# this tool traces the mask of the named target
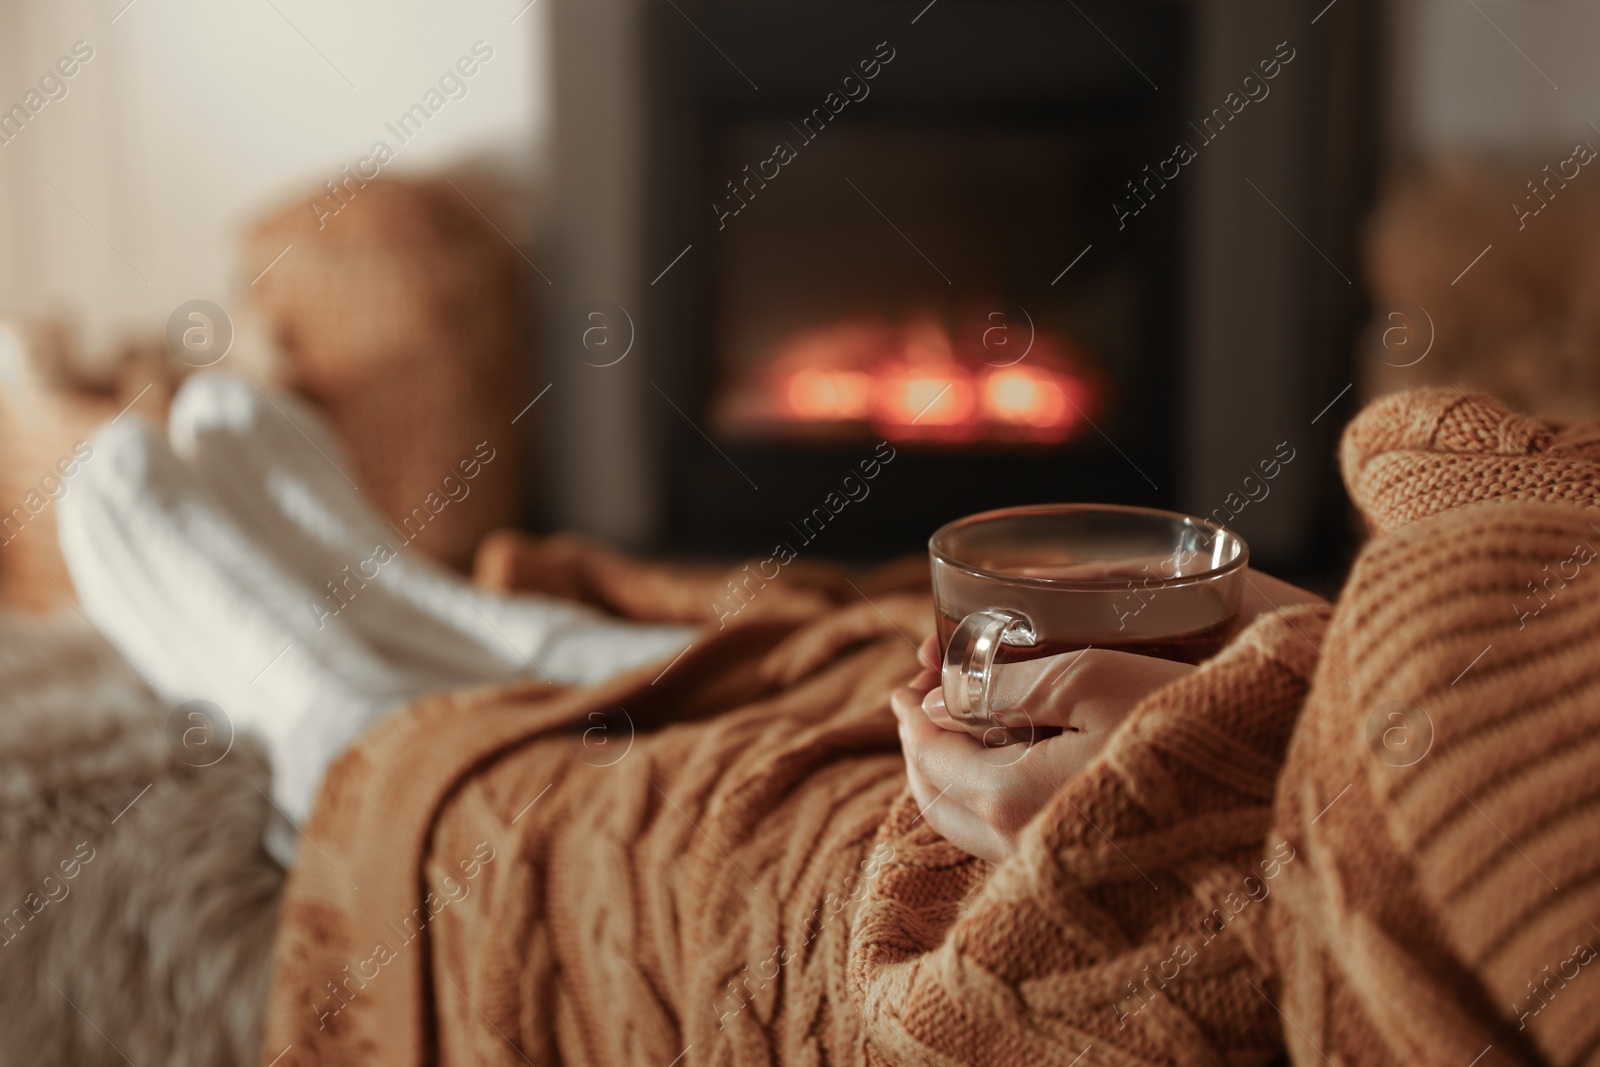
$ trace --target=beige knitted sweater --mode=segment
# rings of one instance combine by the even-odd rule
[[[1517,416],[1489,398],[1442,389],[1385,398],[1365,411],[1345,434],[1342,457],[1347,485],[1377,534],[1353,570],[1323,645],[1323,659],[1282,775],[1273,834],[1289,839],[1302,857],[1284,871],[1271,925],[1296,1063],[1429,1064],[1593,1063],[1600,1059],[1600,934],[1600,578],[1600,511],[1600,425],[1557,427]]]

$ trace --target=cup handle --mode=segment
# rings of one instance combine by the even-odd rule
[[[1028,647],[1038,641],[1032,621],[1021,614],[1000,609],[986,609],[967,614],[955,631],[944,653],[941,676],[947,711],[954,720],[966,726],[987,727],[992,725],[990,699],[996,667],[995,660],[1000,644]]]

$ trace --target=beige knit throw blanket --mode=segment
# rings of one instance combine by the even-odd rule
[[[1343,456],[1354,494],[1378,529],[1329,625],[1325,607],[1265,615],[1200,671],[1146,699],[1087,772],[1065,784],[1008,862],[992,867],[942,842],[908,799],[887,692],[916,671],[913,647],[932,627],[927,597],[806,574],[761,589],[733,626],[706,629],[684,656],[591,691],[528,685],[434,697],[377,726],[331,770],[283,904],[263,1063],[681,1064],[814,1063],[1246,1064],[1267,1062],[1289,1042],[1298,1062],[1468,1062],[1490,1044],[1484,1063],[1593,1055],[1594,1001],[1572,977],[1519,1032],[1511,1005],[1544,964],[1565,975],[1599,856],[1592,802],[1586,653],[1600,599],[1586,594],[1586,571],[1529,599],[1525,583],[1562,568],[1577,542],[1600,543],[1580,507],[1479,502],[1547,497],[1592,502],[1600,436],[1559,435],[1453,391],[1385,400],[1351,427]],[[565,590],[643,617],[713,617],[707,581],[548,541],[495,555],[485,572],[524,586],[540,584],[540,558],[559,560]],[[1431,716],[1432,742],[1420,761],[1385,717],[1390,699]]]

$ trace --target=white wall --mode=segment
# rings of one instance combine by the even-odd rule
[[[1523,153],[1600,137],[1586,123],[1600,124],[1600,65],[1594,58],[1600,43],[1600,5],[1589,0],[1401,0],[1395,6],[1394,142],[1403,151],[1432,155],[1457,152]]]
[[[435,167],[466,156],[493,155],[531,175],[545,127],[545,0],[456,0],[450,3],[290,0],[133,0],[5,0],[0,3],[0,110],[10,110],[79,39],[95,53],[69,81],[67,97],[47,103],[15,139],[0,146],[0,313],[64,311],[76,317],[91,348],[101,348],[123,329],[159,332],[173,306],[200,296],[228,305],[262,266],[237,262],[237,235],[260,212],[338,175],[339,164],[357,162],[379,138],[399,144],[383,126],[418,100],[479,39],[494,50],[459,99],[449,101],[396,157],[392,172]]]

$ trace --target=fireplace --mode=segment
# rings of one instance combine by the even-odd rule
[[[1219,193],[1215,175],[1236,146],[1304,230],[1336,248],[1356,209],[1315,218],[1316,184],[1332,174],[1365,181],[1371,160],[1346,146],[1333,158],[1306,117],[1360,112],[1358,97],[1338,102],[1328,77],[1359,63],[1345,13],[1296,40],[1300,86],[1284,88],[1205,163],[1164,179],[1153,172],[1190,133],[1214,82],[1218,97],[1287,31],[1279,8],[1242,3],[968,0],[785,3],[720,0],[599,0],[556,6],[555,277],[549,369],[547,522],[678,555],[764,552],[871,456],[896,456],[871,486],[872,502],[842,513],[812,548],[820,555],[868,558],[919,550],[929,531],[955,516],[1002,505],[1075,499],[1210,511],[1230,480],[1325,403],[1318,371],[1262,363],[1360,312],[1310,271],[1310,255],[1245,184]],[[1280,529],[1242,531],[1270,557],[1305,551],[1322,490],[1289,486],[1287,515],[1250,517]],[[1264,292],[1293,304],[1255,315],[1254,327],[1212,318]],[[1238,291],[1216,295],[1215,258],[1230,243],[1243,253]],[[1211,363],[1253,397],[1190,388]],[[620,363],[584,349],[599,322]],[[1245,241],[1214,227],[1248,215]],[[1319,453],[1328,427],[1293,437]],[[1261,290],[1252,271],[1278,279]]]
[[[1094,228],[1093,173],[1111,153],[1100,138],[1029,129],[997,131],[982,123],[921,128],[864,108],[855,125],[834,129],[806,144],[808,166],[771,183],[717,234],[712,335],[715,370],[707,421],[716,434],[732,441],[805,444],[885,439],[919,446],[1054,445],[1091,434],[1090,421],[1113,419],[1107,370],[1136,364],[1138,285],[1131,262],[1090,261],[1070,287],[1050,286],[1063,252]],[[782,138],[783,128],[754,121],[728,132],[720,156],[732,162]]]

